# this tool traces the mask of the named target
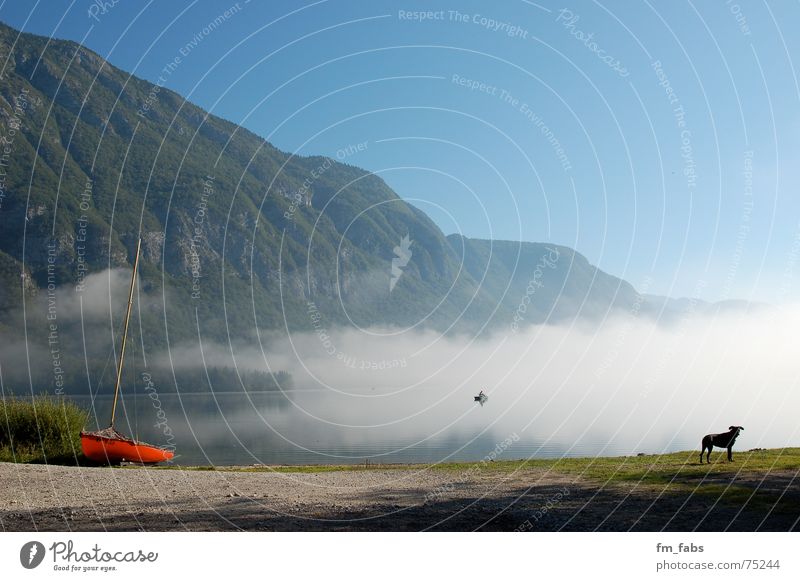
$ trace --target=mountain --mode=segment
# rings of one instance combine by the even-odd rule
[[[13,141],[3,200],[0,266],[4,276],[3,308],[13,308],[20,301],[20,272],[29,291],[48,286],[48,255],[55,256],[50,275],[60,285],[80,282],[79,263],[89,272],[130,264],[138,231],[143,239],[142,277],[148,292],[168,291],[165,305],[179,335],[191,330],[195,306],[212,335],[225,336],[225,322],[220,309],[224,298],[229,323],[235,328],[253,326],[253,311],[260,327],[283,326],[283,312],[292,323],[308,326],[308,301],[313,301],[332,323],[385,324],[409,322],[420,309],[433,309],[455,280],[452,299],[437,316],[454,316],[458,303],[468,302],[471,281],[459,280],[447,240],[427,216],[402,201],[383,181],[364,170],[320,157],[296,157],[280,151],[247,130],[209,114],[173,93],[119,71],[91,51],[71,42],[48,41],[1,26],[0,45],[9,58],[0,87],[3,121],[6,132],[21,119]],[[390,263],[395,245],[407,234],[414,241],[413,258],[389,301]]]
[[[0,52],[8,57],[0,82],[0,128],[4,145],[0,165],[0,333],[16,334],[23,324],[32,343],[43,343],[52,314],[61,334],[88,335],[75,311],[98,299],[86,290],[93,276],[131,266],[137,237],[141,235],[140,292],[149,299],[139,304],[143,346],[157,347],[199,337],[224,343],[252,339],[260,330],[318,330],[338,325],[408,327],[474,332],[582,317],[601,318],[616,309],[630,309],[640,296],[627,282],[600,271],[574,250],[561,246],[447,237],[425,213],[404,201],[383,180],[365,170],[325,157],[304,157],[283,152],[250,131],[204,111],[173,92],[119,70],[92,51],[75,43],[23,34],[0,23]],[[124,299],[124,282],[113,292],[115,318]],[[75,347],[72,355],[78,362],[88,356]],[[112,295],[111,275],[104,294]],[[106,334],[110,328],[107,315],[103,321]]]
[[[555,322],[580,316],[589,319],[600,319],[619,309],[629,310],[643,300],[634,288],[627,282],[604,272],[591,265],[585,257],[571,248],[551,244],[471,239],[452,234],[448,239],[454,251],[464,256],[464,268],[475,280],[482,280],[482,286],[517,326],[534,323]]]
[[[323,157],[301,157],[282,152],[249,131],[203,111],[175,93],[125,73],[75,42],[49,40],[0,25],[0,46],[9,57],[0,86],[4,131],[20,125],[12,141],[1,212],[0,265],[4,279],[1,307],[5,312],[18,306],[23,286],[32,293],[52,283],[76,285],[85,273],[130,264],[138,231],[143,239],[142,277],[147,292],[165,293],[164,306],[178,336],[190,333],[196,307],[205,330],[220,339],[227,335],[221,305],[234,329],[283,327],[284,315],[291,325],[309,328],[309,303],[313,303],[329,324],[411,325],[429,313],[428,325],[444,329],[460,318],[478,323],[494,311],[506,280],[514,279],[497,311],[507,317],[524,295],[524,273],[534,266],[543,245],[448,238],[423,212],[405,202],[379,178],[364,170]],[[635,294],[631,286],[591,267],[583,256],[564,248],[557,268],[547,273],[547,289],[535,297],[537,317],[527,320],[540,323],[554,301],[558,317],[575,315],[586,301],[593,314]],[[392,288],[392,261],[401,260],[394,251],[407,236],[410,255]],[[484,278],[485,254],[493,244],[497,254]]]

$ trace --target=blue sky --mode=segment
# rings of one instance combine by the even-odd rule
[[[214,113],[242,124],[287,151],[334,156],[347,145],[367,144],[345,160],[380,174],[398,193],[430,214],[447,234],[459,231],[468,236],[553,242],[574,247],[604,269],[649,292],[708,299],[741,298],[774,302],[794,299],[800,285],[793,283],[800,225],[798,174],[800,95],[795,62],[800,43],[791,23],[800,22],[800,5],[793,3],[678,2],[536,3],[518,0],[499,2],[355,2],[336,0],[315,2],[102,2],[49,0],[1,3],[0,20],[25,31],[83,42],[117,66],[176,91]],[[178,56],[179,65],[165,76],[163,69]]]

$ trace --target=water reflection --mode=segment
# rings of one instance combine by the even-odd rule
[[[362,463],[366,460],[376,463],[412,462],[477,461],[492,453],[503,440],[513,437],[514,442],[499,454],[504,459],[590,455],[617,455],[633,453],[624,443],[594,432],[580,439],[566,442],[555,439],[547,425],[532,425],[526,413],[509,413],[500,396],[492,399],[498,405],[481,407],[470,397],[450,396],[444,405],[435,405],[432,394],[402,394],[390,397],[354,397],[322,390],[294,390],[285,392],[174,394],[160,394],[157,401],[145,394],[123,395],[118,427],[131,436],[156,445],[175,445],[177,465],[208,465]],[[94,400],[93,415],[97,424],[105,425],[111,403],[110,396],[99,396]],[[73,397],[75,401],[89,408],[93,404],[89,397]],[[691,447],[689,442],[675,442],[675,449]]]

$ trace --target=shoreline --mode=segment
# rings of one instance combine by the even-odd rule
[[[723,461],[724,452],[714,452],[712,465],[697,463],[698,451],[662,455],[438,464],[189,467],[173,466],[112,468],[0,463],[0,524],[5,531],[45,530],[54,531],[331,531],[335,530],[380,531],[450,530],[526,531],[797,530],[800,512],[800,447],[735,453],[733,464]]]

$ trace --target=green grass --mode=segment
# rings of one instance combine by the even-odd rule
[[[649,456],[511,460],[482,463],[402,464],[277,466],[229,467],[200,466],[196,467],[164,466],[156,469],[189,470],[213,470],[231,472],[264,472],[297,473],[348,472],[375,470],[433,470],[453,473],[453,478],[497,474],[529,474],[532,482],[546,472],[570,476],[586,484],[610,488],[623,487],[636,493],[654,498],[663,495],[703,498],[706,502],[793,515],[797,513],[797,498],[795,494],[787,494],[786,481],[780,483],[770,482],[771,475],[797,473],[800,468],[800,448],[784,448],[734,453],[734,463],[727,463],[724,451],[712,454],[712,464],[699,464],[699,450]],[[749,482],[735,481],[746,477]]]
[[[748,505],[752,509],[769,509],[779,513],[796,513],[796,498],[786,496],[781,484],[769,490],[762,486],[761,480],[770,489],[770,476],[778,472],[798,472],[800,468],[800,448],[774,449],[734,453],[734,462],[728,463],[724,451],[712,454],[712,464],[699,464],[699,452],[683,452],[665,455],[623,458],[573,459],[563,460],[551,467],[555,471],[582,477],[604,485],[626,484],[634,486],[637,492],[644,494],[670,494],[689,495],[724,504],[738,506]],[[750,480],[747,484],[735,479],[750,476]]]
[[[195,471],[245,472],[310,473],[343,472],[373,470],[404,470],[426,468],[433,468],[437,466],[424,464],[371,464],[367,466],[363,464],[355,464],[351,465],[309,465],[287,466],[272,465],[254,466],[190,466],[166,465],[148,466],[147,469]],[[139,466],[126,465],[121,468],[138,470]]]
[[[79,434],[85,423],[88,413],[75,404],[53,396],[44,395],[33,397],[3,397],[0,401],[0,461],[6,462],[75,464],[82,455]]]
[[[595,457],[496,461],[487,463],[469,462],[430,464],[379,464],[276,466],[250,466],[246,467],[208,466],[187,467],[183,466],[160,466],[159,469],[206,470],[249,472],[312,473],[346,471],[429,469],[442,471],[486,473],[511,472],[522,470],[546,470],[603,482],[640,482],[644,484],[662,484],[673,480],[682,481],[737,474],[762,473],[778,470],[800,470],[800,448],[782,448],[750,452],[735,452],[735,462],[729,464],[724,458],[725,451],[712,454],[712,465],[698,463],[699,451],[679,452],[670,454],[627,457]]]
[[[658,484],[675,479],[682,480],[707,477],[731,476],[736,474],[765,473],[769,470],[800,470],[800,448],[781,448],[749,452],[744,451],[734,452],[734,462],[728,464],[724,451],[712,453],[712,464],[699,464],[699,451],[686,451],[669,454],[628,457],[570,458],[554,460],[534,460],[523,463],[531,467],[550,469],[560,473],[571,474],[596,480],[609,481],[634,481],[646,483]]]

